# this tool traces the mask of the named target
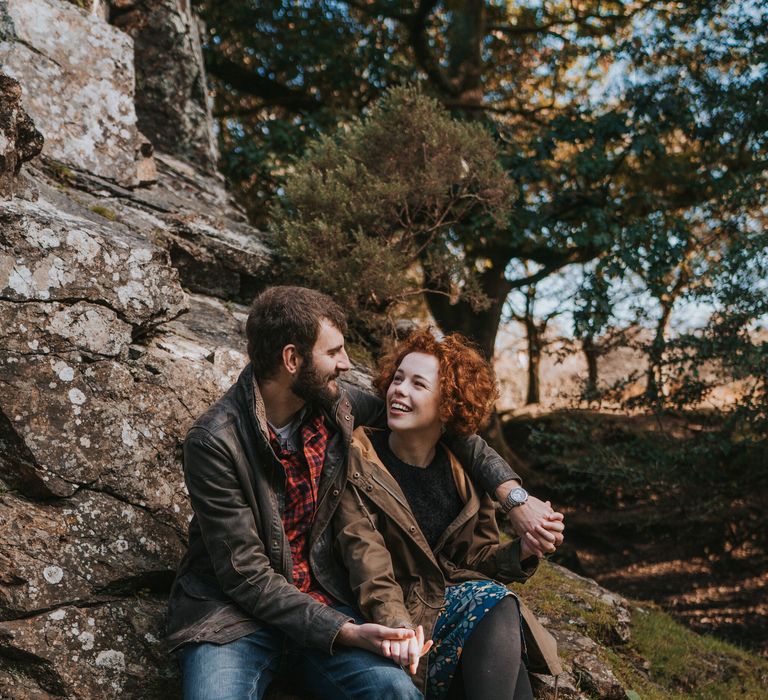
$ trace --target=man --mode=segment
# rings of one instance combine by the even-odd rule
[[[185,700],[223,700],[262,697],[273,677],[288,672],[298,688],[326,698],[421,698],[404,670],[382,655],[383,643],[412,640],[415,632],[364,623],[347,603],[353,599],[346,572],[333,555],[330,523],[346,478],[344,463],[354,424],[380,425],[384,420],[383,401],[337,381],[350,366],[343,342],[347,322],[341,309],[327,296],[307,288],[280,286],[265,290],[254,302],[246,326],[250,362],[234,386],[191,427],[184,444],[184,473],[195,515],[190,525],[189,546],[174,583],[169,604],[169,643],[180,652]],[[474,437],[450,445],[460,459],[487,490],[511,505],[516,529],[533,531],[544,554],[562,542],[562,516],[520,490],[511,470],[480,438]]]

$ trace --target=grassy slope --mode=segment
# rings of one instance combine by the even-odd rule
[[[553,567],[545,563],[527,584],[513,586],[530,606],[552,621],[551,628],[568,627],[568,619],[579,618],[584,620],[587,634],[601,644],[599,654],[611,667],[615,675],[630,692],[628,697],[646,700],[676,700],[689,699],[712,700],[764,700],[768,695],[768,662],[753,654],[713,638],[696,634],[653,605],[631,602],[631,639],[627,644],[616,643],[612,630],[615,620],[611,606],[591,597],[583,583],[565,577]],[[589,600],[587,610],[573,600]]]

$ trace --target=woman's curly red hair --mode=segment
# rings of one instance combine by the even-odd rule
[[[440,417],[448,432],[463,436],[473,434],[485,425],[493,409],[494,404],[499,395],[494,372],[490,365],[467,339],[457,333],[451,334],[438,341],[429,330],[416,330],[390,352],[384,355],[379,362],[379,372],[373,384],[383,398],[402,360],[409,354],[416,352],[432,355],[439,360]]]

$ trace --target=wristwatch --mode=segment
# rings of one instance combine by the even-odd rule
[[[501,504],[500,509],[505,514],[510,512],[514,508],[523,505],[528,500],[529,496],[528,492],[523,487],[514,487],[509,493],[505,499]]]

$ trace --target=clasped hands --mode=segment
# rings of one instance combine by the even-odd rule
[[[414,676],[417,671],[420,658],[428,653],[433,644],[432,639],[425,642],[423,628],[420,624],[415,630],[407,628],[393,628],[372,623],[357,624],[350,622],[346,622],[339,631],[339,640],[342,644],[366,649],[392,660],[408,670]]]
[[[552,508],[550,501],[543,502],[531,494],[525,503],[510,510],[507,517],[513,529],[521,538],[521,561],[531,556],[542,558],[553,553],[564,542],[564,516]],[[500,485],[496,492],[497,500],[502,503],[509,492],[517,483],[509,481]]]

